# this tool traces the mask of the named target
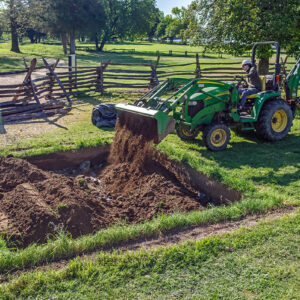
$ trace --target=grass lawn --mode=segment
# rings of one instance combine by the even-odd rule
[[[209,152],[202,143],[200,134],[194,143],[182,142],[175,134],[171,134],[157,146],[159,150],[165,152],[172,159],[187,163],[196,169],[242,192],[243,199],[226,207],[211,207],[204,211],[198,211],[185,214],[175,214],[168,216],[160,216],[152,221],[137,225],[123,225],[100,231],[94,235],[72,240],[63,234],[58,236],[56,240],[51,240],[45,245],[33,245],[23,250],[9,250],[5,247],[0,250],[0,273],[25,266],[35,266],[45,262],[75,255],[101,247],[143,236],[150,236],[169,229],[239,219],[247,215],[286,205],[299,205],[300,201],[299,197],[300,179],[299,173],[300,161],[299,149],[300,119],[298,115],[294,121],[294,125],[288,137],[282,141],[275,143],[262,143],[252,134],[241,136],[232,133],[231,143],[227,150],[217,153]],[[92,105],[99,102],[97,98],[88,97],[84,100],[80,100],[65,121],[59,120],[55,125],[44,122],[39,124],[41,133],[36,134],[29,132],[33,136],[25,138],[29,130],[17,131],[19,135],[18,141],[0,147],[1,155],[11,154],[21,157],[44,153],[50,153],[58,150],[79,149],[84,147],[101,145],[112,142],[113,132],[99,129],[90,124],[90,116]],[[113,102],[133,100],[134,96],[113,94],[102,97],[102,101]],[[32,124],[28,124],[28,129],[32,128]],[[13,139],[14,132],[11,133]]]
[[[114,43],[106,44],[104,51],[100,53],[95,51],[85,51],[81,50],[77,51],[77,61],[79,66],[92,66],[99,65],[100,61],[107,61],[125,63],[149,63],[149,61],[156,62],[157,55],[157,51],[160,51],[161,57],[161,65],[165,65],[195,62],[195,52],[199,52],[200,58],[200,63],[211,62],[226,62],[241,61],[249,56],[237,58],[230,55],[223,55],[221,59],[218,54],[207,52],[204,58],[200,55],[203,51],[203,47],[198,47],[176,44],[170,44],[150,43],[145,41],[143,42],[132,42]],[[28,63],[31,58],[38,58],[38,65],[44,65],[40,58],[60,58],[66,65],[69,57],[65,56],[61,45],[36,44],[32,44],[25,40],[20,45],[20,49],[21,53],[17,54],[10,51],[11,46],[9,41],[0,41],[0,72],[4,72],[17,69],[24,69],[23,57]],[[114,49],[135,49],[135,53],[118,51],[118,53],[113,53]],[[94,44],[82,44],[77,41],[77,46],[87,46],[93,49]],[[295,58],[290,57],[287,62],[295,62]],[[174,52],[174,56],[169,56],[170,49]],[[188,51],[188,57],[185,57],[184,51]]]
[[[299,245],[299,213],[294,217],[287,217],[281,221],[275,221],[252,230],[243,230],[235,234],[221,238],[210,238],[203,241],[150,252],[128,253],[123,255],[111,254],[99,255],[95,262],[76,260],[70,263],[66,270],[26,275],[0,288],[0,297],[27,296],[37,297],[82,298],[84,290],[91,298],[99,290],[105,298],[153,298],[222,298],[235,299],[262,298],[287,299],[300,298],[298,285],[294,284],[299,280],[299,246],[296,250],[297,240]],[[100,231],[94,235],[72,240],[62,233],[55,240],[43,245],[32,245],[26,249],[16,250],[7,248],[4,241],[0,238],[0,273],[9,272],[14,269],[29,266],[35,266],[45,262],[75,255],[101,247],[143,236],[151,236],[167,229],[239,219],[247,215],[286,205],[299,205],[300,175],[300,117],[298,113],[291,131],[285,140],[275,143],[262,143],[252,133],[241,135],[232,134],[231,142],[227,150],[217,153],[209,152],[202,143],[200,134],[194,143],[182,142],[175,134],[170,134],[157,148],[167,154],[170,158],[190,165],[194,168],[242,192],[243,198],[241,202],[232,204],[227,207],[209,207],[204,211],[166,216],[159,216],[153,221],[131,226],[121,225]],[[108,93],[103,95],[95,94],[74,97],[74,106],[71,112],[65,116],[42,119],[6,126],[7,133],[0,136],[0,156],[11,154],[20,157],[77,149],[111,143],[114,135],[113,130],[100,130],[91,124],[91,112],[94,105],[100,103],[132,102],[138,95],[126,94]],[[92,65],[100,63],[100,59],[127,62],[146,62],[157,59],[153,53],[158,49],[191,49],[187,46],[140,43],[117,44],[107,45],[107,50],[114,48],[135,48],[136,52],[132,54],[100,53],[80,51],[77,58],[80,65]],[[66,59],[63,55],[61,46],[47,45],[21,45],[22,55],[11,56],[7,43],[0,43],[0,71],[23,68],[22,54],[29,58],[42,56]],[[173,57],[163,56],[162,64],[170,64],[194,61],[194,57]],[[222,60],[212,57],[215,62],[238,60],[240,58],[226,57]],[[234,248],[233,252],[224,251],[225,247]]]
[[[69,262],[67,266],[59,270],[51,270],[29,273],[25,273],[20,276],[11,277],[9,283],[0,285],[0,299],[20,298],[61,299],[175,299],[183,298],[190,299],[300,299],[300,258],[299,254],[300,232],[300,210],[294,215],[286,216],[281,219],[263,223],[253,228],[243,228],[234,233],[211,237],[195,242],[190,241],[174,246],[148,251],[127,252],[122,254],[114,253],[100,253],[91,259],[83,259],[77,258]]]

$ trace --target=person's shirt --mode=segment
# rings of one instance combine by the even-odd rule
[[[259,76],[255,67],[251,67],[247,72],[247,76],[246,80],[248,84],[248,88],[255,88],[260,91],[262,90],[261,82]]]

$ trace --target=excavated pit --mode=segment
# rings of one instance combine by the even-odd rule
[[[68,152],[45,155],[24,160],[12,157],[0,158],[0,171],[2,175],[0,182],[0,232],[4,234],[9,241],[24,247],[33,242],[44,242],[47,238],[62,229],[70,233],[74,237],[95,232],[119,222],[136,223],[151,219],[159,214],[179,211],[184,212],[205,209],[208,204],[219,205],[226,205],[234,201],[239,201],[241,197],[239,193],[209,178],[186,165],[170,160],[163,154],[157,151],[153,151],[151,135],[134,134],[134,130],[128,130],[125,123],[119,121],[113,145],[74,152]]]

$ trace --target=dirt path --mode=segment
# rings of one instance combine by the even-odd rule
[[[174,230],[164,233],[157,237],[147,238],[143,238],[124,243],[120,243],[110,248],[98,249],[88,254],[81,255],[81,259],[94,259],[99,251],[110,252],[117,250],[121,253],[125,251],[137,251],[143,248],[147,250],[154,249],[160,247],[166,247],[181,243],[188,241],[198,241],[210,236],[217,235],[221,235],[225,233],[230,233],[235,231],[242,227],[252,227],[257,225],[261,222],[279,219],[286,215],[291,215],[295,214],[299,207],[290,206],[270,211],[262,214],[252,215],[238,221],[233,221],[201,226],[195,226],[180,230],[181,229]],[[45,271],[49,269],[61,269],[65,267],[73,257],[58,261],[36,267],[23,270],[17,270],[14,272],[10,273],[10,275],[6,274],[0,275],[0,283],[6,282],[12,273],[16,276],[26,273],[37,271]]]
[[[271,220],[295,213],[298,207],[286,207],[280,209],[261,214],[249,216],[244,219],[237,221],[233,221],[214,224],[201,226],[194,226],[187,229],[181,230],[174,230],[156,237],[149,239],[142,239],[130,242],[126,244],[120,245],[114,248],[114,250],[126,251],[129,250],[138,250],[142,248],[149,250],[150,249],[154,249],[161,246],[165,247],[170,246],[190,240],[193,241],[197,241],[213,235],[219,235],[232,232],[242,227],[252,227],[258,224],[259,222]]]

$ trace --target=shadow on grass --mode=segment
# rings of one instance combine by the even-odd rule
[[[0,61],[1,69],[3,72],[14,69],[19,68],[20,68],[21,58],[22,57],[12,57],[2,56],[4,57],[0,57]]]
[[[246,138],[242,141],[233,140],[231,143],[231,148],[220,152],[211,152],[202,147],[198,150],[204,158],[217,162],[219,166],[230,170],[244,168],[249,169],[249,173],[247,177],[255,182],[266,184],[273,184],[285,186],[300,178],[300,171],[297,167],[300,163],[299,136],[290,133],[284,140],[273,143],[264,142],[256,138],[254,133],[250,133],[242,135]],[[264,175],[260,175],[259,168],[261,168]],[[251,173],[251,169],[257,170]],[[283,173],[282,169],[287,169]]]
[[[9,125],[16,124],[36,124],[47,123],[51,125],[53,125],[61,129],[68,130],[68,128],[57,123],[58,120],[67,115],[65,114],[61,114],[52,119],[52,120],[45,116],[40,119],[34,120],[21,120],[17,122],[7,124]]]
[[[100,66],[101,59],[104,63],[110,60],[111,62],[116,63],[134,63],[149,64],[149,59],[141,57],[137,58],[136,56],[143,56],[141,55],[148,56],[153,56],[148,53],[144,54],[139,54],[142,52],[137,52],[131,55],[127,53],[122,53],[102,52],[86,52],[88,53],[81,54],[77,54],[77,59],[80,60],[80,61],[82,65],[87,64],[93,62],[95,65],[95,63]]]
[[[76,96],[75,92],[72,100],[75,105],[86,104],[90,104],[94,106],[97,105],[105,103],[115,103],[126,102],[130,102],[134,101],[139,98],[140,94],[138,93],[128,93],[106,92],[102,94],[97,92],[92,93],[78,94]]]

